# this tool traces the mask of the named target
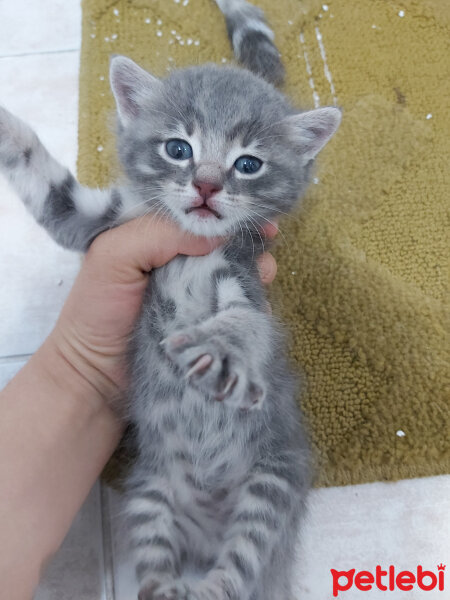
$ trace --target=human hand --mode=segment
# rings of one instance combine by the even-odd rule
[[[181,231],[174,223],[148,215],[103,233],[94,241],[86,255],[81,269],[54,329],[47,342],[80,376],[104,398],[109,399],[116,397],[126,388],[126,351],[140,308],[151,270],[161,266],[179,254],[197,256],[206,254],[224,242],[221,238],[211,239],[197,237]],[[270,283],[276,275],[276,262],[268,252],[259,259],[259,269],[263,283]],[[268,225],[263,232],[267,238],[273,238],[277,232],[276,226]]]

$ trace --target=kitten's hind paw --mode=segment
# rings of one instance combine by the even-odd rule
[[[33,131],[26,124],[0,105],[0,167],[9,171],[17,166],[21,160],[25,165],[29,162],[32,150],[36,143],[37,138]]]
[[[190,600],[189,590],[185,584],[181,581],[174,581],[162,583],[154,581],[150,581],[141,588],[138,595],[138,600]]]
[[[255,370],[251,368],[251,358],[247,355],[235,344],[231,343],[226,337],[213,334],[203,331],[201,327],[192,327],[169,336],[161,342],[168,356],[177,366],[191,384],[216,400],[241,409],[252,409],[260,407],[264,398],[264,390],[256,381],[263,379],[252,375]]]

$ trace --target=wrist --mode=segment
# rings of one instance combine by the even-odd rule
[[[60,545],[73,519],[117,445],[122,434],[122,425],[108,404],[102,392],[74,367],[51,335],[23,368],[0,393],[1,418],[0,423],[0,478],[2,489],[0,496],[0,526],[2,545],[7,551],[0,554],[0,572],[7,574],[6,583],[2,579],[2,590],[24,590],[20,597],[32,597],[31,589],[36,583],[44,564]]]
[[[58,388],[65,393],[69,392],[74,397],[86,404],[95,412],[105,409],[112,410],[112,403],[120,394],[118,386],[111,380],[96,368],[95,364],[88,359],[82,349],[77,347],[77,344],[71,343],[56,327],[35,355],[45,376]]]

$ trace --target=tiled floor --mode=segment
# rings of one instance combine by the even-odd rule
[[[419,564],[434,571],[438,563],[450,564],[450,476],[387,484],[376,484],[317,490],[311,496],[308,519],[302,531],[296,574],[297,586],[296,600],[328,600],[333,597],[330,570],[374,570],[377,564],[412,570]],[[0,102],[33,125],[49,149],[71,168],[75,169],[79,46],[80,42],[80,0],[15,0],[0,3]],[[31,219],[1,178],[0,183],[0,346],[0,389],[13,376],[50,331],[78,268],[78,257],[57,247]],[[36,596],[36,600],[133,600],[135,585],[131,568],[127,561],[120,530],[116,523],[119,519],[118,497],[96,485],[72,527],[61,550],[54,560]],[[372,599],[440,600],[449,597],[450,579],[447,573],[446,592],[401,591],[381,592],[375,589],[367,595]],[[338,596],[350,600],[365,598],[367,593],[352,588]]]

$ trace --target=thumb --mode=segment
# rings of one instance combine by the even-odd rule
[[[178,254],[199,256],[207,254],[224,242],[224,238],[208,238],[196,236],[188,232],[184,232],[173,222],[150,215],[133,220],[101,234],[93,243],[86,256],[86,261],[90,261],[91,267],[96,271],[102,271],[101,280],[107,278],[118,283],[130,283],[145,280],[148,272],[167,263]]]

